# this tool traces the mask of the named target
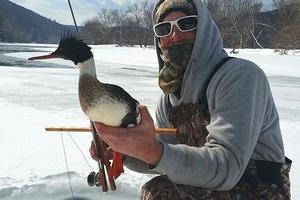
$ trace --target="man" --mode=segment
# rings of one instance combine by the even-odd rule
[[[108,127],[98,123],[96,127],[101,133],[100,137],[113,149],[127,155],[125,162],[128,168],[144,173],[157,173],[161,174],[144,185],[142,191],[141,199],[173,199],[222,199],[226,200],[241,199],[290,199],[289,171],[291,162],[285,156],[278,115],[266,76],[260,68],[252,62],[235,58],[230,59],[224,50],[219,31],[203,3],[198,0],[160,0],[153,11],[154,28],[156,39],[156,47],[159,63],[159,85],[164,93],[161,98],[156,113],[157,127],[172,127],[177,128],[176,136],[161,136],[155,137],[153,121],[146,107],[140,106],[142,121],[137,127],[127,129]],[[92,146],[91,153],[94,158],[94,151]]]

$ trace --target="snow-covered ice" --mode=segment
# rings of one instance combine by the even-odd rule
[[[0,125],[1,129],[0,140],[0,199],[40,199],[72,199],[64,157],[61,137],[63,137],[66,151],[68,168],[70,172],[73,191],[76,199],[107,199],[111,200],[126,199],[138,199],[140,187],[153,176],[136,173],[126,169],[125,173],[117,181],[117,192],[102,193],[99,188],[90,188],[86,182],[86,177],[92,169],[96,170],[96,163],[90,159],[88,151],[92,136],[87,133],[46,133],[44,128],[50,126],[88,126],[89,122],[81,111],[77,97],[78,69],[74,67],[72,62],[56,59],[40,62],[27,61],[28,57],[44,54],[40,51],[49,52],[55,49],[56,45],[19,44],[0,44]],[[248,59],[258,64],[267,73],[280,116],[286,154],[293,162],[291,173],[292,194],[293,200],[300,196],[300,172],[296,170],[300,168],[300,156],[297,152],[297,146],[300,142],[300,55],[281,56],[276,54],[271,50],[264,50],[244,49],[234,56]],[[97,75],[101,81],[120,85],[140,102],[148,107],[153,115],[160,92],[157,82],[157,74],[158,70],[155,49],[149,49],[118,47],[111,45],[92,46],[97,67]],[[84,154],[91,167],[85,161],[80,151]],[[72,141],[75,140],[78,147]]]

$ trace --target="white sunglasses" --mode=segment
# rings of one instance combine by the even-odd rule
[[[155,24],[153,27],[154,32],[157,37],[164,37],[170,35],[172,31],[173,27],[173,25],[177,25],[175,26],[182,32],[186,32],[194,30],[197,28],[197,15],[192,15],[188,16],[185,16],[173,21],[165,21]]]

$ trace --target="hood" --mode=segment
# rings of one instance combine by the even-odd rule
[[[183,80],[179,102],[180,103],[193,103],[206,102],[206,88],[209,81],[214,70],[219,62],[224,58],[228,56],[223,47],[223,43],[220,32],[218,28],[212,19],[210,14],[201,0],[193,0],[193,2],[197,12],[198,20],[195,41],[190,61],[186,69]],[[161,52],[158,43],[158,38],[155,37],[155,45],[158,59],[159,67],[159,71],[163,66],[163,61],[160,57]],[[153,13],[153,22],[155,19],[155,12],[158,6],[163,2],[169,0],[159,0],[155,6]]]

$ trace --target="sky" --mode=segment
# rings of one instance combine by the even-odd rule
[[[38,13],[39,14],[57,21],[59,23],[69,25],[73,25],[73,22],[69,8],[68,1],[66,0],[53,0],[49,1],[41,0],[9,0],[12,2]],[[83,26],[83,22],[96,16],[97,14],[102,8],[111,9],[124,7],[127,8],[127,6],[132,4],[134,0],[71,0],[72,7],[78,24]]]
[[[68,0],[50,0],[52,1],[44,0],[9,0],[17,4],[33,11],[50,19],[55,20],[59,23],[67,25],[73,25],[73,22],[68,5]],[[85,21],[92,18],[96,16],[102,8],[110,9],[119,8],[126,8],[136,0],[71,0],[71,2],[78,25],[83,25]],[[264,4],[268,7],[272,4],[272,0],[262,0]],[[157,0],[149,0],[154,2]]]

